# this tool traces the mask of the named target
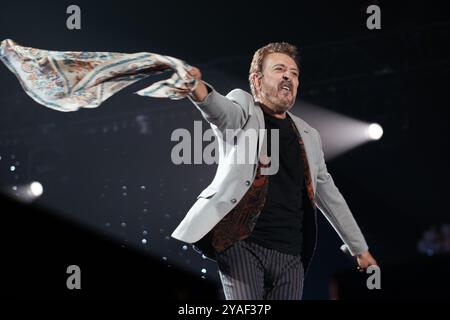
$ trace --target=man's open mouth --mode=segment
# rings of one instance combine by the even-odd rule
[[[292,90],[292,85],[286,83],[281,85],[281,90],[285,90],[291,92]]]

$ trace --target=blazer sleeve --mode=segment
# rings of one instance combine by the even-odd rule
[[[318,207],[336,231],[353,256],[368,250],[368,246],[361,231],[354,218],[344,198],[336,186],[332,177],[328,171],[325,163],[321,139],[319,133],[316,131],[317,135],[319,148],[319,166],[317,178],[316,194],[315,196]]]
[[[215,126],[222,132],[226,129],[241,129],[244,125],[248,117],[248,114],[251,101],[251,95],[243,90],[239,89],[235,89],[225,96],[218,93],[212,86],[205,82],[209,93],[205,99],[201,103],[196,102],[189,96],[189,98],[200,112],[206,121]]]

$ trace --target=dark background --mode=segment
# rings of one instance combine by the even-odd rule
[[[51,50],[136,52],[145,51],[174,56],[200,68],[204,78],[223,94],[238,86],[249,91],[246,81],[251,58],[255,50],[269,42],[286,41],[298,46],[302,56],[299,99],[365,122],[379,122],[385,134],[381,140],[363,145],[328,162],[328,167],[365,235],[372,252],[382,267],[382,290],[368,295],[377,298],[448,298],[442,287],[448,283],[448,255],[420,254],[417,246],[425,231],[432,227],[449,223],[448,196],[448,145],[449,21],[447,12],[440,2],[420,1],[302,1],[288,2],[240,1],[144,1],[130,0],[125,2],[105,1],[14,1],[0,5],[0,40],[10,38],[22,45]],[[186,128],[193,133],[193,121],[202,118],[188,100],[174,101],[146,98],[131,94],[161,77],[144,80],[123,90],[96,109],[62,113],[38,105],[25,94],[13,74],[4,65],[0,67],[0,182],[4,190],[36,180],[44,185],[44,194],[36,203],[53,211],[56,216],[111,240],[112,246],[129,248],[154,259],[163,266],[172,265],[191,273],[199,281],[218,283],[216,266],[170,236],[201,190],[208,185],[215,172],[215,165],[172,165],[169,153],[176,142],[170,141],[170,134],[177,128]],[[318,251],[305,286],[305,299],[328,299],[330,280],[363,286],[365,280],[354,274],[354,266],[338,249],[341,243],[329,224],[321,217]],[[2,211],[2,243],[11,250],[39,256],[34,244],[41,236],[56,231],[43,217],[31,223],[30,216],[5,207]],[[367,30],[365,10],[370,3],[381,6],[382,30]],[[66,29],[66,7],[75,3],[81,8],[82,30]],[[148,272],[155,275],[154,280],[176,289],[179,284],[149,268]],[[51,254],[53,246],[47,246],[47,265],[64,267],[66,262]],[[55,239],[53,247],[68,251],[69,245]],[[79,259],[93,263],[95,255],[77,255]],[[90,252],[89,242],[81,241],[78,246]],[[122,277],[132,271],[131,267],[122,269]],[[11,277],[22,277],[12,269]],[[5,256],[13,265],[19,261]],[[293,112],[302,117],[300,109]]]

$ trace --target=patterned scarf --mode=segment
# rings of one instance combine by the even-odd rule
[[[128,54],[111,52],[79,52],[69,51],[65,52],[42,50],[34,48],[20,46],[12,40],[6,39],[0,43],[0,59],[17,77],[26,93],[37,102],[49,108],[64,112],[75,111],[81,108],[95,108],[111,96],[126,87],[153,74],[157,74],[170,70],[174,71],[171,78],[157,82],[137,92],[140,96],[161,97],[175,99],[182,99],[196,88],[197,81],[186,76],[191,66],[180,60],[172,57],[146,52]]]

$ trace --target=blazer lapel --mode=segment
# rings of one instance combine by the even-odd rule
[[[314,186],[312,178],[311,164],[313,164],[312,153],[313,147],[311,141],[311,135],[309,131],[301,127],[291,116],[290,112],[288,112],[289,119],[290,118],[298,137],[302,159],[304,164],[304,168],[307,190],[308,196],[311,202],[315,204],[315,199],[314,195],[315,193]]]
[[[264,139],[268,136],[265,134],[265,124],[263,112],[261,108],[258,104],[255,104],[255,113],[259,124],[258,133],[258,160],[259,158],[262,150],[264,149],[267,154],[267,148],[263,148],[263,145],[266,145],[266,139]]]

